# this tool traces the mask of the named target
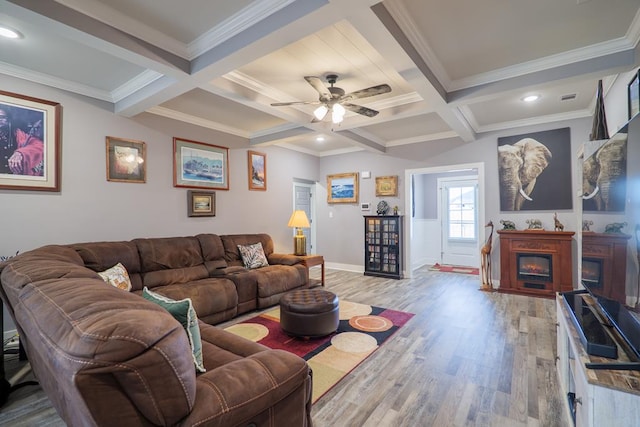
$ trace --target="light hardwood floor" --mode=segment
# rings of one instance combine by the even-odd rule
[[[552,426],[564,427],[570,425],[557,381],[555,365],[555,308],[553,300],[479,291],[478,276],[427,271],[426,267],[418,271],[413,279],[395,280],[370,277],[344,271],[326,270],[327,289],[337,293],[341,299],[415,313],[414,317],[387,342],[317,402],[313,408],[314,427],[365,426],[483,426],[489,427]],[[23,426],[57,426],[64,425],[50,406],[43,392],[38,387],[25,387],[12,394],[9,401],[0,411],[0,425]],[[20,365],[14,361],[8,363],[11,371]],[[239,321],[256,314],[252,313],[233,320]],[[320,273],[312,269],[312,277]]]

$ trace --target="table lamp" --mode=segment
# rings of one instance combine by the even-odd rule
[[[292,214],[290,218],[288,223],[288,227],[296,227],[296,233],[294,237],[294,255],[306,255],[306,238],[303,232],[302,228],[309,228],[310,224],[306,215],[305,211],[301,210],[295,210]]]

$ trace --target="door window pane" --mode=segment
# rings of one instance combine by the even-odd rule
[[[459,187],[448,187],[448,199],[449,239],[476,240],[476,186],[461,186]]]

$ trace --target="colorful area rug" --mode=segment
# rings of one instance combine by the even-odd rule
[[[451,272],[458,273],[477,275],[479,274],[479,269],[473,267],[459,266],[443,264],[436,263],[428,269],[431,271]]]
[[[313,385],[312,402],[314,403],[330,389],[374,352],[413,316],[413,314],[345,301],[340,301],[339,307],[340,319],[339,327],[336,333],[323,338],[311,339],[294,338],[283,333],[279,325],[280,313],[279,307],[240,323],[227,327],[226,330],[274,349],[285,349],[305,359],[313,369]]]

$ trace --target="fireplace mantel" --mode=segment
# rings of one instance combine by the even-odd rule
[[[572,245],[574,232],[535,230],[497,230],[500,237],[500,285],[498,291],[503,292],[554,298],[556,292],[573,291],[572,264]],[[549,279],[524,279],[518,276],[518,254],[550,256],[552,270]]]

